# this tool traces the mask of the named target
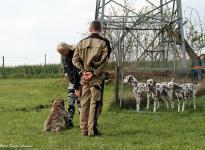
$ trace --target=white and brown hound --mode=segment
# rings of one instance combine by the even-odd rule
[[[195,98],[196,98],[197,90],[197,86],[191,83],[181,84],[181,85],[174,82],[172,78],[172,81],[169,82],[168,85],[169,90],[173,90],[173,91],[177,98],[178,102],[178,112],[182,111],[183,112],[185,108],[185,102],[190,98],[192,98],[194,105],[194,109],[196,109]],[[180,106],[181,102],[182,100],[182,110]]]
[[[148,79],[146,84],[148,91],[148,104],[150,100],[151,97],[154,101],[154,107],[153,112],[157,112],[155,111],[159,108],[160,104],[160,99],[164,101],[166,105],[167,108],[169,108],[169,100],[171,103],[171,100],[167,98],[168,96],[168,94],[166,90],[166,83],[156,83],[156,81],[152,79]],[[171,108],[173,108],[172,102],[171,104]]]
[[[132,85],[134,87],[133,89],[133,93],[136,100],[136,111],[139,112],[140,110],[140,104],[143,98],[143,94],[146,94],[147,92],[146,88],[146,84],[144,83],[139,83],[136,78],[132,75],[127,75],[124,79],[124,83],[128,83]]]

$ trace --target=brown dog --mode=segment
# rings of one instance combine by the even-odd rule
[[[47,119],[44,124],[44,131],[52,131],[57,132],[61,130],[67,128],[65,127],[69,128],[68,122],[68,118],[66,110],[65,111],[64,100],[62,98],[58,98],[53,101],[51,110]]]

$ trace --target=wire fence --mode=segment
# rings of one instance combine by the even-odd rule
[[[138,63],[123,63],[120,68],[119,75],[119,80],[118,84],[114,85],[119,89],[117,90],[118,96],[116,100],[116,104],[121,108],[135,108],[136,106],[136,100],[133,94],[133,89],[132,85],[128,84],[125,84],[123,81],[125,76],[130,75],[134,76],[137,80],[137,81],[141,83],[145,83],[149,79],[153,79],[158,83],[163,83],[161,82],[169,83],[173,78],[175,82],[181,84],[188,83],[192,83],[197,84],[199,80],[199,69],[195,69],[191,67],[191,65],[187,68],[174,67],[171,63],[167,67],[163,68],[163,66],[159,66],[157,65],[153,67],[152,65],[152,67],[148,65],[144,62],[139,65],[138,66],[139,61]],[[205,74],[204,75],[203,73],[201,78],[204,78]]]

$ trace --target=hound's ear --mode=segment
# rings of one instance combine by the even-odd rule
[[[164,89],[169,90],[169,88],[167,86],[163,86]]]
[[[171,82],[174,82],[174,78],[172,78]]]
[[[64,101],[63,99],[62,103],[64,107],[65,106]]]
[[[152,81],[154,82],[154,85],[156,85],[156,81]]]
[[[128,81],[130,82],[133,81],[133,77],[131,76],[130,76]]]
[[[54,98],[52,101],[52,104],[55,100]]]

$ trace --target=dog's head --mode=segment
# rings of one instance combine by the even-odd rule
[[[156,85],[156,81],[153,79],[148,79],[146,83],[146,85],[149,89],[153,89]]]
[[[167,85],[168,88],[173,90],[175,85],[173,77],[172,79]]]
[[[136,78],[132,75],[129,75],[125,76],[123,81],[125,82],[123,83],[130,83],[130,84],[134,81],[138,82],[137,81]]]
[[[64,99],[62,98],[57,98],[53,100],[52,103],[52,107],[57,108],[57,107],[64,108],[65,104],[64,106]]]
[[[182,90],[182,86],[174,82],[173,79],[167,84],[167,87],[171,90]]]
[[[138,86],[134,88],[134,91],[138,94],[142,94],[146,92],[147,91],[146,86],[146,84],[144,83],[138,83]]]

